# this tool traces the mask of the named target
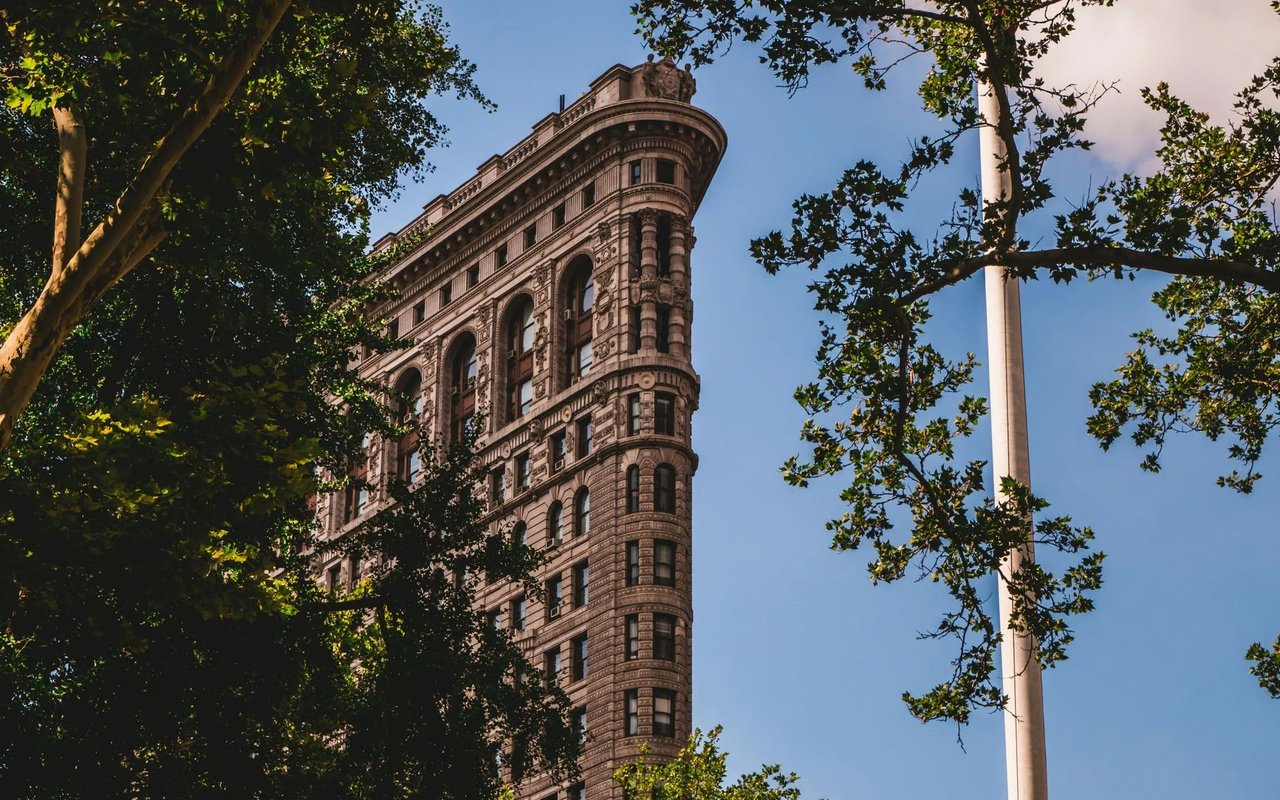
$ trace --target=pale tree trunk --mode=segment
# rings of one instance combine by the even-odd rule
[[[58,139],[60,155],[56,185],[56,197],[51,275],[56,275],[64,268],[69,254],[77,250],[80,243],[80,232],[87,153],[87,138],[84,126],[74,111],[68,107],[54,107],[53,118]]]
[[[1002,636],[1001,653],[1002,690],[1009,700],[1004,714],[1008,800],[1048,800],[1048,788],[1041,671],[1036,655],[1036,642],[1030,634],[1014,630],[1010,624],[1014,601],[1006,578],[1034,560],[1030,521],[1026,520],[1027,540],[1005,557],[999,580],[999,610]],[[1005,504],[1011,499],[1001,490],[1002,479],[1008,476],[1026,487],[1031,485],[1021,326],[1019,280],[1007,278],[1003,264],[985,267],[988,344],[993,449],[992,466],[996,502]],[[993,203],[1004,209],[1014,202],[1013,174],[1004,133],[1008,133],[1008,102],[1001,103],[1003,88],[979,81],[978,102],[983,121],[980,131],[982,193],[984,208]],[[1007,229],[1002,241],[1017,241]],[[1007,209],[1006,224],[1015,217],[1013,209]]]
[[[60,149],[52,267],[49,278],[36,300],[10,332],[0,350],[0,452],[8,446],[17,419],[25,409],[62,343],[108,290],[138,264],[165,236],[158,212],[163,190],[174,168],[227,104],[290,5],[292,0],[264,0],[243,39],[220,61],[197,98],[157,143],[109,213],[81,243],[79,237],[86,152],[83,123],[70,108],[54,109]]]

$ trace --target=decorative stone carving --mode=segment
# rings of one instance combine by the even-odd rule
[[[656,300],[658,285],[658,280],[653,277],[644,277],[639,282],[640,298],[642,302],[652,302]]]
[[[646,97],[674,100],[689,103],[696,90],[696,83],[688,66],[682,72],[668,56],[655,63],[652,53],[640,68],[641,78]]]
[[[638,214],[642,224],[657,224],[659,212],[653,208],[646,207],[640,210]]]
[[[595,328],[597,334],[603,334],[613,323],[612,307],[613,303],[612,293],[605,287],[598,291],[595,301]]]
[[[617,255],[618,249],[617,241],[612,234],[612,226],[608,221],[599,223],[596,229],[593,250],[596,262],[607,265],[611,263]]]
[[[672,291],[672,296],[678,300],[688,296],[688,286],[682,277],[677,276],[676,278],[671,281]]]
[[[537,302],[541,305],[545,305],[548,299],[549,289],[549,281],[551,270],[551,262],[546,262],[535,267],[534,272],[535,283],[536,289],[535,293]]]
[[[606,405],[608,401],[608,390],[604,380],[597,380],[592,387],[592,392],[593,400],[598,404],[602,406]]]
[[[541,442],[545,436],[546,432],[542,420],[536,417],[530,421],[529,428],[529,439],[535,442]]]
[[[607,291],[612,281],[614,271],[611,266],[606,265],[603,269],[598,270],[594,275],[595,284],[599,287],[599,292]]]
[[[477,312],[479,332],[478,340],[481,342],[488,342],[492,336],[494,316],[496,312],[497,304],[497,300],[493,299],[481,305]]]
[[[545,365],[549,340],[549,336],[547,332],[547,326],[540,323],[534,337],[533,348],[535,364],[535,370],[541,372]]]

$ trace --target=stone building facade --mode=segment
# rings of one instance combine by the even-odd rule
[[[478,412],[485,416],[480,457],[488,469],[489,522],[553,553],[540,575],[549,599],[539,601],[506,582],[478,585],[478,596],[496,625],[509,627],[531,663],[557,675],[587,732],[580,785],[568,787],[526,775],[516,793],[531,800],[621,797],[611,773],[647,743],[655,756],[673,756],[690,731],[691,659],[691,481],[698,459],[690,447],[690,418],[698,402],[699,380],[690,363],[692,219],[725,150],[725,132],[711,116],[690,104],[695,86],[689,72],[653,58],[638,67],[612,66],[579,99],[536,123],[530,136],[480,166],[477,174],[449,195],[437,197],[406,227],[375,242],[375,252],[394,246],[403,251],[387,273],[398,298],[375,312],[414,347],[363,359],[358,370],[420,399],[401,411],[428,435],[449,439]],[[413,436],[399,442],[373,442],[368,478],[375,487],[386,473],[410,474],[417,469]],[[330,500],[321,514],[333,535],[379,507],[378,497]],[[328,579],[345,581],[349,565],[333,564]]]

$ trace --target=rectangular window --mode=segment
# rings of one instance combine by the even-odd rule
[[[361,560],[359,555],[352,555],[349,560],[349,568],[347,584],[347,589],[352,589],[359,581],[361,577]]]
[[[595,183],[591,182],[584,187],[582,194],[582,205],[583,209],[588,208],[594,204],[596,200],[596,190]]]
[[[640,480],[639,467],[633,464],[627,468],[625,475],[625,513],[629,514],[638,512],[640,504]]]
[[[495,264],[497,268],[504,267],[508,262],[508,248],[505,243],[497,246],[495,253]]]
[[[654,689],[653,730],[653,736],[675,737],[675,692],[667,689]]]
[[[511,601],[511,625],[514,630],[521,631],[525,629],[527,601],[525,596],[521,595]]]
[[[641,183],[641,161],[637,160],[629,163],[629,178],[631,186]]]
[[[496,505],[505,502],[506,494],[505,468],[499,467],[491,472],[490,478],[491,492],[491,499]]]
[[[512,630],[520,631],[525,630],[525,608],[530,604],[526,602],[525,595],[521,595],[511,602],[511,624]]]
[[[675,499],[675,470],[668,464],[663,464],[656,468],[653,475],[654,483],[653,489],[654,493],[654,512],[675,513],[676,506]]]
[[[467,273],[466,284],[468,289],[473,288],[479,283],[480,273],[480,265],[477,263],[468,268]]]
[[[451,303],[452,299],[452,284],[444,284],[439,291],[439,304],[441,308],[443,308]]]
[[[675,398],[672,394],[661,392],[655,392],[654,425],[655,433],[665,435],[675,436]]]
[[[425,321],[425,301],[419,301],[412,307],[412,314],[413,322],[415,325]]]
[[[523,739],[518,739],[513,742],[511,757],[511,774],[513,783],[520,783],[523,779],[528,760],[527,755],[527,745]]]
[[[676,545],[672,540],[654,540],[654,583],[659,585],[674,586],[676,581],[675,563],[676,559]]]
[[[635,540],[626,542],[625,549],[625,586],[631,586],[638,585],[640,576],[639,555],[639,540]]]
[[[624,735],[633,736],[638,734],[638,691],[635,689],[629,689],[624,691],[624,707],[625,711],[624,726]]]
[[[628,404],[627,427],[628,435],[634,436],[640,434],[640,419],[641,397],[639,393],[633,393],[628,396]]]
[[[523,245],[526,250],[534,246],[537,241],[537,233],[536,224],[527,227],[523,233]]]
[[[327,587],[330,592],[337,592],[341,584],[341,562],[331,566],[327,572]]]
[[[656,345],[658,352],[667,353],[670,351],[670,342],[671,310],[669,306],[657,306],[657,313],[656,338]]]
[[[566,439],[564,431],[551,437],[550,454],[551,473],[556,472],[563,468],[566,456]]]
[[[573,710],[573,720],[574,726],[578,733],[581,741],[585,741],[588,732],[587,721],[587,710],[585,706],[579,706]],[[575,797],[572,788],[570,791],[570,798]]]
[[[630,353],[633,354],[639,352],[641,345],[641,308],[638,306],[632,306],[629,310],[629,337]]]
[[[390,320],[388,327],[388,337],[392,339],[398,339],[400,335],[400,330],[399,319],[398,318]]]
[[[544,653],[544,677],[547,688],[554,686],[558,681],[561,667],[561,655],[559,647]]]
[[[567,796],[568,800],[586,800],[586,795],[585,786],[582,782],[573,786],[568,789]]]
[[[517,491],[524,491],[530,488],[531,480],[531,476],[530,457],[528,453],[524,453],[517,456],[515,460],[516,468],[516,487]]]
[[[362,458],[360,463],[349,473],[349,480],[344,492],[343,511],[343,519],[344,523],[354,520],[363,514],[369,502],[369,488],[365,482],[367,474],[367,464]],[[363,446],[368,448],[367,441]]]
[[[673,615],[655,613],[653,617],[653,658],[658,660],[675,661],[675,641],[676,619]]]
[[[572,379],[574,382],[589,377],[593,363],[593,346],[591,341],[586,341],[578,345],[574,354],[574,362],[572,366],[573,372]]]
[[[558,618],[562,601],[562,578],[558,575],[547,580],[545,585],[546,593],[546,616],[549,621]]]
[[[625,660],[633,660],[639,658],[639,617],[636,613],[625,616],[624,624],[626,643],[624,655]]]
[[[583,634],[571,640],[572,665],[572,679],[576,681],[584,679],[588,674],[588,644],[587,635]]]
[[[665,184],[675,184],[675,162],[663,159],[658,159],[656,163],[656,178],[657,182]]]
[[[589,415],[579,420],[577,424],[576,457],[583,458],[591,453],[593,444],[592,440],[593,432],[592,419]]]
[[[588,562],[585,560],[575,565],[573,569],[573,604],[574,608],[580,608],[586,605],[589,599],[589,571]]]
[[[496,609],[489,612],[489,624],[492,629],[496,631],[501,630],[503,623],[503,615],[501,609]]]
[[[566,221],[566,208],[564,203],[561,203],[554,208],[552,212],[552,222],[553,230],[556,230],[562,227]]]

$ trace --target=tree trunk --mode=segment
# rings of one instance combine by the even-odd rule
[[[111,210],[82,243],[78,242],[83,186],[83,126],[69,109],[55,109],[61,152],[57,205],[55,209],[54,262],[49,279],[31,308],[23,315],[0,348],[0,453],[8,446],[17,419],[27,407],[39,383],[65,339],[114,283],[133,269],[164,237],[156,204],[174,168],[228,103],[290,5],[292,0],[264,0],[243,39],[220,61],[199,95],[158,142]]]

